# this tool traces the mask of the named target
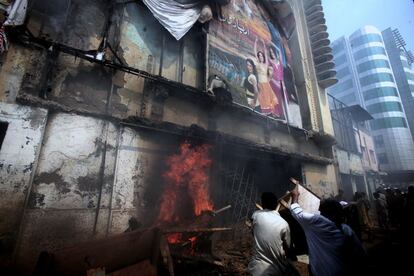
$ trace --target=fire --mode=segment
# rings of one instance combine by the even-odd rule
[[[172,233],[167,235],[167,239],[168,243],[173,244],[181,243],[185,242],[190,244],[190,247],[189,247],[191,254],[194,254],[196,241],[197,241],[197,236],[187,237],[189,238],[184,238],[182,233]]]
[[[167,235],[167,239],[168,243],[177,243],[182,241],[182,234],[180,233],[175,233]]]
[[[212,162],[209,156],[209,151],[211,146],[207,145],[195,146],[191,146],[187,141],[180,145],[180,152],[171,156],[167,159],[168,169],[163,176],[167,183],[161,199],[160,211],[158,219],[159,224],[164,222],[171,223],[180,221],[180,214],[177,206],[177,202],[180,198],[179,193],[184,190],[188,193],[189,198],[191,198],[193,209],[193,213],[198,216],[205,210],[213,210],[213,204],[209,194],[208,185],[209,179],[207,173],[211,166]]]

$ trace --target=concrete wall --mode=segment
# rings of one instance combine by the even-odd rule
[[[345,151],[338,148],[335,148],[338,170],[338,176],[341,182],[340,186],[344,191],[345,198],[350,201],[353,200],[354,193],[358,191],[360,192],[364,192],[370,197],[374,190],[372,184],[371,187],[368,180],[372,177],[365,170],[370,168],[363,165],[363,158],[362,154],[357,154]],[[359,137],[357,140],[359,145]]]
[[[0,101],[8,103],[14,103],[22,82],[28,63],[27,63],[30,51],[15,44],[11,44],[8,51],[3,54],[1,58],[3,63],[0,67]]]
[[[82,241],[104,237],[109,234],[121,233],[128,228],[128,219],[135,217],[141,227],[152,227],[158,214],[158,206],[164,183],[160,173],[165,169],[165,158],[177,149],[179,140],[172,137],[139,131],[127,127],[117,126],[104,120],[69,114],[50,114],[46,128],[43,144],[22,225],[18,248],[18,262],[23,267],[32,267],[40,251],[68,246]]]
[[[304,179],[305,186],[316,194],[322,198],[327,198],[335,196],[338,192],[338,187],[336,179],[335,169],[334,165],[323,166],[312,164],[303,164],[302,171]]]
[[[356,138],[358,149],[361,149],[361,143],[363,144],[362,145],[365,149],[365,153],[361,153],[363,154],[362,162],[364,169],[369,170],[378,171],[378,161],[376,155],[374,143],[372,136],[371,136],[367,133],[361,130],[359,132],[359,137],[356,137]]]
[[[116,152],[117,130],[114,125],[108,122],[91,118],[67,114],[52,114],[48,119],[42,149],[40,154],[27,209],[23,221],[22,234],[20,238],[18,250],[19,262],[30,266],[40,250],[51,249],[75,243],[75,242],[92,238],[101,237],[106,234],[107,220],[113,182]]]
[[[364,174],[364,170],[362,164],[362,160],[361,156],[350,152],[344,151],[338,148],[335,149],[336,153],[339,170],[340,173],[347,174],[357,174],[362,175]]]
[[[0,121],[8,123],[7,131],[0,152],[0,196],[1,200],[0,209],[0,235],[1,239],[2,253],[9,251],[16,237],[27,198],[27,193],[30,188],[33,174],[37,164],[37,160],[41,144],[47,116],[47,110],[43,109],[4,103],[0,103]]]
[[[289,0],[295,17],[296,23],[296,30],[291,42],[290,41],[291,50],[297,53],[301,52],[300,55],[293,55],[294,59],[294,66],[295,76],[299,84],[298,91],[306,102],[301,106],[301,110],[308,116],[304,118],[304,124],[308,129],[325,135],[326,134],[333,136],[334,132],[327,97],[325,90],[318,85],[313,59],[312,50],[310,42],[309,35],[304,8],[304,1],[300,0]]]
[[[181,140],[180,137],[160,135],[143,131],[137,131],[128,127],[122,127],[120,131],[116,170],[113,191],[113,200],[110,223],[110,233],[118,233],[124,231],[130,217],[135,217],[142,227],[148,227],[154,225],[158,210],[161,195],[165,183],[162,177],[162,173],[166,168],[165,158],[176,151]]]

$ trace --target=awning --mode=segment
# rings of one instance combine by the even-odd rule
[[[351,105],[353,106],[348,106],[341,108],[331,110],[334,111],[338,111],[345,112],[351,115],[353,120],[356,122],[361,122],[370,120],[374,119],[369,112],[359,105]]]

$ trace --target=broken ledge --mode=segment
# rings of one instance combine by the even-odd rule
[[[242,147],[250,150],[289,158],[293,158],[302,161],[316,163],[326,165],[331,164],[335,161],[329,158],[304,152],[292,152],[281,147],[272,146],[260,143],[256,143],[246,139],[216,131],[207,130],[199,126],[194,124],[189,127],[179,125],[169,122],[157,122],[148,118],[138,117],[129,117],[125,119],[121,119],[108,114],[97,113],[81,108],[72,108],[49,100],[45,100],[35,96],[27,94],[19,94],[16,99],[16,102],[25,105],[44,108],[52,112],[72,113],[77,115],[86,116],[107,120],[116,124],[124,125],[129,127],[149,130],[198,139],[224,143]]]

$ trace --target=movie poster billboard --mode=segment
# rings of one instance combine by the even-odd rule
[[[276,26],[271,22],[268,14],[255,0],[232,0],[229,4],[220,7],[214,19],[209,24],[209,87],[214,86],[214,80],[223,80],[227,88],[232,94],[233,102],[243,105],[265,115],[278,119],[287,121],[291,124],[301,127],[300,115],[297,96],[292,73],[289,64],[290,54],[286,40],[280,33]]]

